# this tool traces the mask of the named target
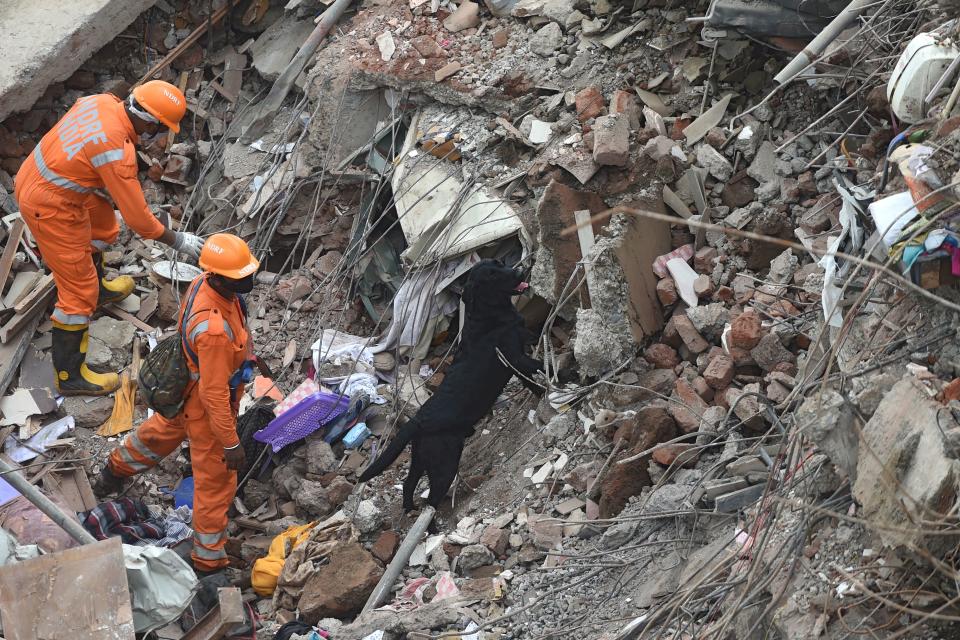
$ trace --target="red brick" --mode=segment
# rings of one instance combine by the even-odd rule
[[[602,94],[600,90],[597,86],[593,85],[585,88],[576,94],[575,99],[576,112],[578,119],[582,122],[595,118],[605,112],[605,102]]]
[[[707,367],[704,371],[703,376],[707,383],[714,389],[722,389],[728,387],[732,381],[735,373],[735,368],[734,361],[729,357],[725,355],[721,355],[711,360]]]
[[[676,466],[687,468],[694,467],[698,459],[700,450],[696,445],[688,443],[672,443],[674,444],[664,445],[654,451],[651,457],[653,461],[665,467]]]
[[[694,254],[693,265],[695,270],[699,273],[704,274],[708,274],[712,273],[714,266],[714,261],[718,256],[718,251],[713,247],[707,246],[700,249]]]
[[[731,323],[731,330],[729,336],[730,345],[742,349],[749,350],[754,348],[759,342],[763,334],[761,320],[758,314],[751,309],[748,309],[734,319]]]
[[[781,362],[774,366],[771,372],[775,372],[784,373],[792,377],[796,377],[798,370],[796,363],[792,362]]]
[[[953,400],[960,400],[960,378],[956,378],[946,385],[943,390],[943,398],[946,403]]]
[[[769,306],[768,312],[771,317],[783,318],[786,317],[794,317],[800,315],[799,309],[789,301],[785,300],[779,300]]]
[[[690,383],[681,378],[676,381],[675,392],[676,398],[680,402],[671,402],[669,406],[669,412],[683,432],[688,433],[698,430],[701,416],[708,406],[706,402],[698,395]]]
[[[676,327],[676,324],[672,316],[665,325],[661,337],[662,342],[676,349],[680,349],[683,345],[683,342]]]
[[[654,343],[644,351],[644,356],[656,369],[672,369],[680,363],[679,357],[675,349],[665,344],[659,343]]]
[[[714,393],[714,389],[710,387],[702,376],[695,377],[691,383],[691,384],[696,392],[704,401],[709,402],[713,399]]]
[[[397,549],[399,542],[399,534],[391,529],[380,533],[370,550],[373,556],[384,563],[389,563]]]
[[[662,305],[667,306],[675,304],[678,299],[678,294],[676,290],[675,283],[672,278],[667,277],[658,281],[656,288],[657,295]]]
[[[623,90],[618,90],[613,93],[610,103],[610,113],[621,113],[627,116],[631,130],[638,130],[642,121],[642,112],[637,102],[635,94],[631,92]]]
[[[720,286],[716,291],[713,296],[715,300],[726,302],[732,302],[734,293],[730,287],[726,286]]]
[[[495,32],[492,37],[492,44],[495,49],[500,49],[508,45],[509,37],[509,29],[504,28]]]
[[[8,173],[14,176],[19,170],[24,161],[24,158],[4,158],[0,163],[0,167]]]
[[[496,557],[502,557],[506,554],[509,538],[509,533],[502,529],[489,525],[484,530],[480,538],[480,543],[487,547]]]
[[[710,346],[709,344],[696,329],[690,320],[684,315],[676,315],[672,318],[676,330],[684,344],[692,353],[696,354],[707,350]]]

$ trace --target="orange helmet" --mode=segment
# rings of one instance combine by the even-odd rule
[[[186,111],[186,100],[182,91],[174,85],[164,81],[153,80],[138,86],[132,90],[132,94],[137,103],[151,115],[158,119],[161,123],[177,134],[180,130],[179,123]]]
[[[253,256],[246,242],[234,234],[218,233],[209,237],[204,244],[199,257],[199,266],[206,271],[224,276],[233,279],[242,279],[254,273],[259,268],[259,263]]]

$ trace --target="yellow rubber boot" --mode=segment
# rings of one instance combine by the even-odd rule
[[[90,369],[85,362],[88,342],[88,325],[67,325],[54,321],[52,333],[52,358],[56,376],[56,381],[59,393],[64,396],[81,395],[101,396],[114,392],[120,385],[119,376],[115,373],[99,373]]]
[[[135,283],[132,277],[124,275],[119,276],[113,279],[107,279],[105,276],[105,269],[103,261],[102,253],[96,252],[92,254],[95,267],[97,272],[99,285],[98,303],[98,307],[106,304],[119,302],[129,296],[133,291],[135,287]]]

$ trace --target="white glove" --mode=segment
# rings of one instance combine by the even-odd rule
[[[204,244],[204,240],[198,236],[190,233],[180,232],[175,232],[175,237],[174,241],[170,246],[176,251],[196,260],[200,257],[201,250]]]

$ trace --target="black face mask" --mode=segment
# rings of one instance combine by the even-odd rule
[[[237,294],[246,294],[252,291],[254,284],[254,275],[253,274],[241,279],[234,279],[222,277],[221,281],[226,288]]]

